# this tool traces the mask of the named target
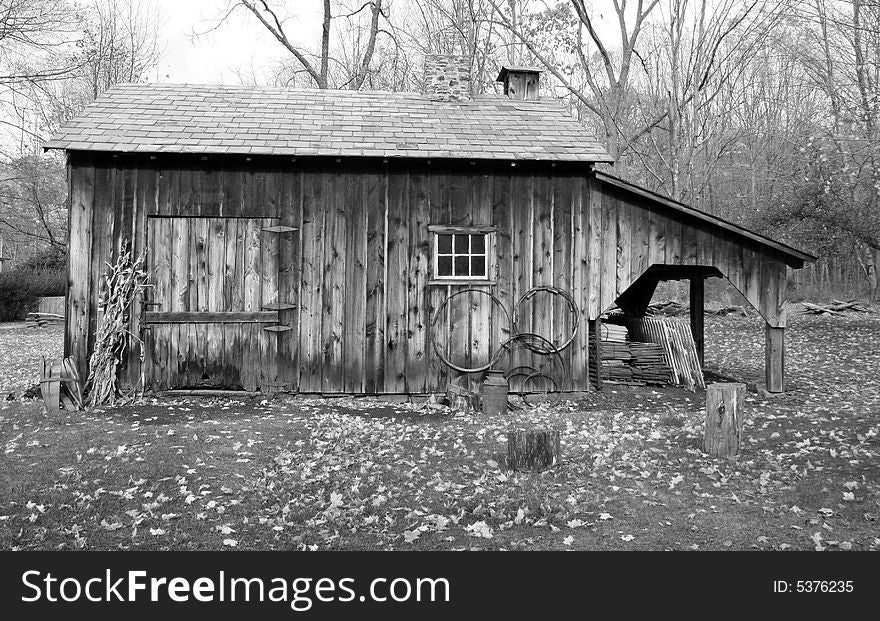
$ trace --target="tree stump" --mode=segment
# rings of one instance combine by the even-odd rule
[[[716,383],[708,386],[706,396],[706,403],[705,426],[703,448],[704,452],[717,457],[730,457],[739,454],[741,448],[744,413],[743,405],[746,386],[741,383]]]
[[[560,432],[553,430],[509,430],[508,435],[508,467],[520,470],[538,470],[557,465],[561,461]]]

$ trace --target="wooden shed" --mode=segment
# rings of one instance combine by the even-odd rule
[[[660,279],[687,279],[691,282],[692,324],[698,344],[702,338],[702,288],[705,277],[725,276],[767,320],[767,388],[781,392],[786,273],[814,257],[598,171],[593,166],[610,160],[604,148],[555,101],[538,98],[536,69],[507,67],[501,75],[507,95],[468,96],[467,69],[457,58],[431,57],[425,93],[398,93],[154,84],[120,85],[103,94],[45,146],[68,152],[70,231],[65,350],[85,375],[95,336],[101,274],[126,239],[145,255],[153,286],[132,307],[133,332],[144,342],[131,350],[122,378],[134,384],[143,372],[148,389],[205,388],[354,394],[443,392],[454,366],[479,369],[495,358],[515,329],[558,343],[574,337],[562,353],[573,390],[589,390],[589,327],[613,304],[642,313]],[[542,284],[569,293],[571,304],[559,295],[522,296]]]

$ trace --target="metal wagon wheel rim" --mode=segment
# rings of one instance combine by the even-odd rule
[[[500,299],[490,292],[470,287],[457,291],[446,297],[439,307],[435,310],[431,320],[430,328],[432,347],[435,354],[442,363],[448,367],[461,373],[479,373],[490,369],[498,356],[498,351],[495,356],[490,356],[488,362],[484,365],[469,368],[457,365],[450,360],[440,351],[435,334],[436,323],[442,312],[453,298],[466,293],[478,293],[489,297],[491,301],[497,304],[502,310],[507,321],[508,330],[512,329],[512,324],[510,315]]]
[[[562,374],[562,380],[558,382],[541,370],[532,368],[537,374],[544,375],[551,379],[557,388],[557,401],[561,399],[569,382],[569,370],[563,358],[559,349],[557,348],[545,338],[538,334],[524,333],[522,334],[516,334],[508,339],[500,346],[498,351],[492,362],[492,367],[496,366],[500,360],[504,352],[510,351],[514,344],[518,342],[531,351],[540,355],[551,357],[552,356],[558,363],[559,368]],[[525,339],[537,339],[544,342],[539,349],[545,349],[551,353],[543,353],[529,346]],[[513,369],[526,367],[529,365],[519,365]]]
[[[532,288],[525,292],[517,301],[514,307],[513,316],[513,327],[514,333],[519,334],[518,325],[520,314],[520,306],[525,302],[533,298],[541,292],[548,292],[561,297],[567,302],[572,319],[572,326],[571,333],[565,341],[559,345],[555,345],[547,338],[534,333],[520,333],[523,334],[533,334],[542,338],[552,347],[545,350],[542,348],[537,348],[533,345],[525,344],[528,348],[536,353],[547,355],[554,353],[553,350],[560,351],[568,347],[575,340],[579,327],[579,310],[576,302],[572,295],[565,290],[558,287],[547,285],[540,285]]]

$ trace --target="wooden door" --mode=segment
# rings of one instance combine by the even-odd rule
[[[210,388],[254,391],[271,390],[278,386],[278,285],[279,269],[277,218],[260,218],[149,217],[147,225],[148,268],[152,286],[146,296],[144,349],[146,385],[156,390],[179,388]]]

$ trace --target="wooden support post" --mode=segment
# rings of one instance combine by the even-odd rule
[[[767,323],[765,330],[765,365],[766,387],[767,391],[773,393],[779,393],[784,392],[784,328],[780,327],[773,327]]]
[[[601,354],[601,317],[590,322],[591,326],[590,336],[591,342],[589,345],[591,349],[591,356],[595,362],[595,375],[593,384],[596,390],[602,390],[602,382],[601,363],[602,359]]]
[[[508,467],[513,469],[538,470],[557,465],[560,461],[561,454],[560,435],[559,431],[551,430],[515,430],[511,429],[508,433]]]
[[[703,276],[692,276],[690,279],[690,320],[691,330],[694,340],[698,359],[701,366],[704,365],[704,280]]]
[[[705,423],[703,450],[710,455],[720,457],[729,457],[739,454],[742,443],[742,433],[744,416],[743,405],[746,386],[740,383],[716,383],[708,386],[706,396]]]

